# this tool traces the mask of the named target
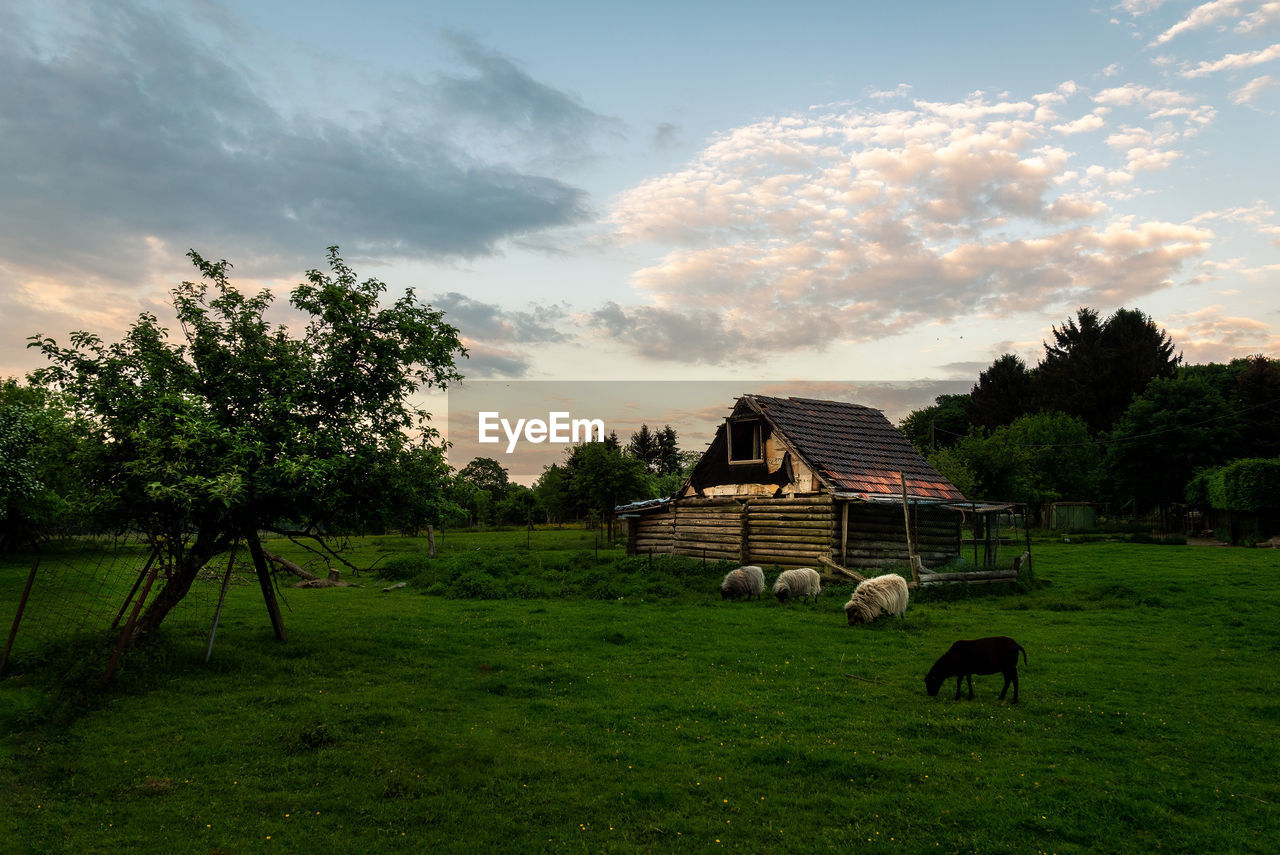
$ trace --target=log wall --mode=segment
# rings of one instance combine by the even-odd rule
[[[683,499],[661,512],[643,514],[630,521],[628,548],[634,554],[673,554],[750,564],[790,567],[811,566],[822,572],[823,557],[847,567],[877,569],[906,564],[908,555],[901,505],[849,502],[847,535],[842,538],[843,503],[834,502],[830,497],[812,497]],[[913,539],[926,567],[945,565],[960,549],[960,514],[940,509],[912,507]]]

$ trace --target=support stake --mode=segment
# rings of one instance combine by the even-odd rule
[[[40,561],[38,555],[34,560],[22,593],[3,654],[0,658],[0,678],[5,673],[10,653],[15,642],[20,622],[24,612],[34,581]]]
[[[255,567],[265,603],[269,614],[273,629],[278,640],[283,642],[287,640],[283,619],[276,599],[270,570],[258,539],[256,530],[250,529],[245,532],[245,539],[248,545]]]
[[[109,683],[123,651],[128,642],[139,615],[154,582],[158,575],[158,567],[153,563],[151,569],[146,578],[145,583],[140,594],[134,602],[133,608],[123,630],[119,636],[106,670],[100,682],[100,688],[105,689]]]
[[[221,612],[228,589],[238,545],[238,539],[233,545],[218,600],[206,650],[205,663],[209,662],[217,629],[219,624]]]

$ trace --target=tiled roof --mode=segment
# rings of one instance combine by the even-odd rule
[[[787,441],[835,490],[875,495],[901,495],[902,489],[899,473],[905,473],[908,494],[914,498],[942,499],[950,501],[966,501],[961,492],[929,464],[879,410],[851,403],[820,400],[746,395],[738,404],[745,402],[766,416]]]

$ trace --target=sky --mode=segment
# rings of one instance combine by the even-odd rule
[[[241,287],[270,289],[287,324],[287,292],[336,245],[359,276],[380,278],[394,295],[410,287],[459,328],[470,352],[460,369],[469,379],[504,383],[710,381],[748,392],[845,382],[857,395],[874,386],[892,419],[966,385],[1006,351],[1037,363],[1046,338],[1080,308],[1141,308],[1169,333],[1187,363],[1280,352],[1280,173],[1274,162],[1280,127],[1280,3],[1273,0],[1123,0],[1113,3],[597,3],[180,0],[95,2],[0,1],[0,377],[22,376],[42,363],[26,339],[88,329],[112,341],[144,310],[169,318],[168,290],[195,275],[186,251],[229,260]],[[650,424],[669,421],[657,398]]]

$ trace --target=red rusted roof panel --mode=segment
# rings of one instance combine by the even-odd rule
[[[837,489],[871,494],[898,495],[902,490],[899,472],[905,475],[908,494],[913,497],[966,502],[962,493],[931,466],[879,410],[851,403],[795,398],[780,398],[751,395],[747,397],[783,434],[793,447]]]

